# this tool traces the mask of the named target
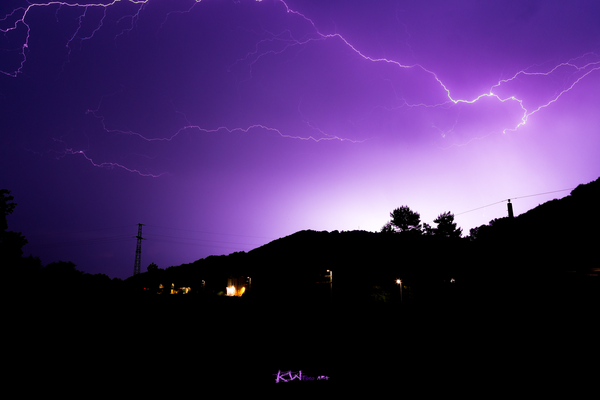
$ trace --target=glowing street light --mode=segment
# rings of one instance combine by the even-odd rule
[[[400,287],[401,300],[401,304],[403,300],[402,297],[402,283],[400,279],[397,279],[396,281],[396,285],[397,283]]]

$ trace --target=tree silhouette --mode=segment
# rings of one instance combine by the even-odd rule
[[[56,276],[65,277],[76,277],[80,276],[84,273],[76,269],[76,265],[70,261],[67,262],[63,261],[59,261],[57,262],[52,262],[46,265],[45,272],[52,274]]]
[[[446,212],[439,215],[433,222],[439,224],[435,230],[435,234],[446,237],[454,237],[458,238],[462,236],[462,228],[456,228],[457,225],[454,221],[454,216],[451,212]]]
[[[424,223],[423,226],[423,234],[427,236],[430,236],[435,234],[435,229],[431,227],[428,223]]]
[[[17,203],[13,203],[14,197],[10,195],[10,191],[6,189],[0,189],[0,260],[2,264],[9,266],[14,266],[20,262],[23,254],[22,249],[28,242],[23,235],[19,232],[8,231],[7,216],[13,212]]]
[[[158,269],[158,268],[157,264],[153,263],[152,263],[147,267],[147,271],[150,272],[157,271]]]
[[[390,222],[392,226],[396,227],[399,232],[403,232],[413,230],[421,231],[420,214],[411,210],[408,206],[403,206],[395,209],[395,210],[389,214],[392,219]]]
[[[7,215],[12,214],[16,205],[16,204],[11,201],[14,200],[14,197],[10,195],[10,191],[6,189],[0,189],[0,213],[2,214],[0,217],[0,230],[4,231],[8,229],[7,219]]]
[[[387,222],[382,228],[380,232],[383,233],[389,234],[390,233],[395,233],[395,230],[391,222]]]
[[[489,234],[491,229],[491,225],[485,225],[485,224],[478,227],[475,227],[470,229],[468,238],[470,241],[474,241],[479,240],[483,238],[485,239]]]

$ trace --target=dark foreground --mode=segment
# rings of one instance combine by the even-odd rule
[[[202,299],[190,296],[116,297],[77,299],[65,296],[51,299],[18,299],[10,309],[5,329],[12,332],[6,346],[19,354],[11,363],[15,377],[26,390],[41,390],[49,396],[54,393],[71,394],[84,398],[101,393],[115,396],[192,397],[207,396],[211,398],[275,394],[343,395],[366,389],[369,397],[394,393],[400,397],[455,395],[484,398],[497,393],[530,396],[559,392],[575,397],[593,382],[595,363],[597,309],[595,304],[530,302],[510,305],[477,301],[412,305],[305,304],[298,302],[268,302],[229,298]],[[304,379],[288,380],[301,372]]]

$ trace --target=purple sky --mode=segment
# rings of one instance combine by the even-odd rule
[[[9,229],[22,232],[29,241],[24,253],[40,257],[43,263],[72,260],[81,270],[125,279],[133,273],[137,223],[145,223],[141,271],[153,262],[162,268],[216,255],[249,250],[300,230],[381,230],[393,209],[406,204],[430,224],[441,212],[452,211],[463,231],[507,215],[505,200],[512,197],[516,216],[553,198],[565,197],[569,191],[522,198],[517,197],[571,188],[600,177],[600,1],[471,1],[213,0],[44,2],[3,0],[0,9],[0,188],[10,189],[18,206],[8,220]]]

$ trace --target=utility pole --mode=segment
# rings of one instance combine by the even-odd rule
[[[330,301],[332,298],[332,272],[331,270],[327,270],[328,273],[329,271],[329,280],[330,296]]]
[[[146,239],[142,237],[142,226],[144,226],[144,224],[139,223],[138,226],[137,242],[135,260],[134,270],[133,275],[139,274],[140,272],[141,258],[141,241]]]
[[[400,279],[397,279],[396,282],[399,286],[400,287],[401,303],[402,305],[402,283]]]

